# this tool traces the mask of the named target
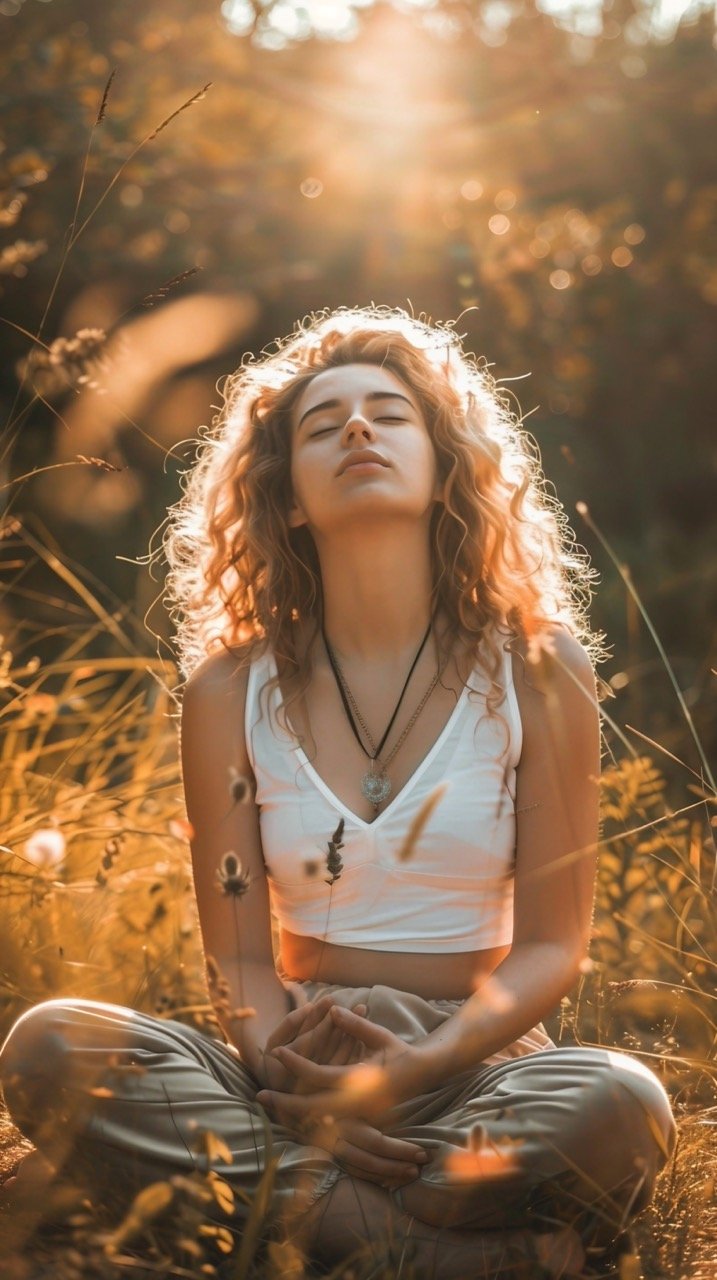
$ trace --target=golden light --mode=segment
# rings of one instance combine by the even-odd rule
[[[308,199],[314,199],[320,196],[324,189],[323,184],[320,179],[313,177],[308,177],[301,182],[300,187],[301,194]]]
[[[460,193],[463,198],[468,201],[476,201],[482,197],[484,189],[481,183],[476,180],[468,180],[461,185]]]
[[[630,250],[624,246],[618,246],[611,252],[611,259],[615,266],[623,268],[629,266],[634,260],[634,256]]]
[[[494,201],[495,207],[500,211],[505,212],[515,207],[517,200],[516,193],[509,189],[502,189],[496,195]]]
[[[499,1013],[506,1012],[515,1006],[515,998],[493,974],[487,978],[477,977],[473,984],[475,993],[480,995],[481,999],[485,1006]]]
[[[522,1140],[506,1138],[494,1143],[487,1142],[483,1131],[479,1129],[470,1135],[470,1146],[464,1150],[457,1150],[448,1155],[445,1160],[445,1168],[456,1181],[474,1181],[499,1179],[511,1176],[521,1168],[516,1153],[522,1145]]]
[[[550,273],[549,281],[552,287],[557,290],[563,290],[570,287],[573,281],[571,273],[565,270],[557,270]]]
[[[601,271],[603,266],[601,258],[596,254],[590,254],[581,260],[581,267],[585,275],[592,276],[598,275]]]
[[[385,1069],[377,1065],[365,1063],[358,1065],[346,1073],[342,1080],[342,1090],[352,1097],[361,1098],[378,1094],[385,1085],[388,1079],[388,1074]]]
[[[491,232],[496,235],[504,235],[509,231],[511,224],[510,219],[503,214],[495,214],[488,221],[488,225]]]

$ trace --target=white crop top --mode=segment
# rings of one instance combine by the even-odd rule
[[[512,941],[515,840],[515,778],[522,745],[522,731],[509,651],[503,646],[502,701],[492,717],[485,708],[490,682],[480,666],[476,666],[441,734],[409,779],[371,824],[359,818],[331,792],[287,727],[279,685],[258,699],[266,679],[278,673],[272,650],[252,660],[248,676],[245,723],[247,749],[254,773],[262,843],[272,909],[280,925],[293,933],[344,946],[395,952],[463,952],[507,944]],[[431,792],[441,783],[448,784],[407,860],[397,858],[412,821]],[[344,825],[340,855],[344,867],[332,887],[327,884],[328,843],[343,817]]]

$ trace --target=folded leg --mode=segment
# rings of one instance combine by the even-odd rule
[[[82,1000],[51,1000],[35,1007],[17,1021],[0,1053],[0,1076],[7,1106],[15,1123],[58,1168],[70,1158],[76,1171],[85,1171],[95,1188],[129,1195],[152,1180],[209,1168],[205,1134],[217,1136],[231,1157],[214,1152],[210,1167],[236,1190],[236,1217],[243,1218],[269,1164],[274,1168],[272,1211],[280,1217],[303,1211],[330,1188],[341,1173],[326,1150],[294,1142],[285,1129],[270,1122],[255,1098],[257,1085],[233,1049],[178,1022],[160,1020],[120,1006]]]
[[[674,1147],[676,1130],[667,1094],[655,1075],[635,1059],[613,1050],[567,1047],[549,1049],[458,1076],[436,1092],[395,1108],[389,1132],[422,1145],[433,1157],[418,1179],[395,1194],[401,1206],[423,1221],[463,1228],[484,1229],[535,1221],[592,1224],[592,1240],[608,1243],[649,1200],[657,1173]]]

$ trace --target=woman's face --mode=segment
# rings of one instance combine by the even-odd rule
[[[326,370],[316,375],[304,389],[291,414],[291,471],[294,499],[288,522],[294,527],[304,524],[318,537],[350,521],[374,519],[380,516],[421,519],[441,496],[435,450],[415,394],[392,372],[382,366],[358,363]],[[383,464],[345,466],[367,449],[383,458]]]

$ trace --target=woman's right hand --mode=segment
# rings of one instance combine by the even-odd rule
[[[297,1139],[310,1142],[330,1152],[338,1165],[348,1173],[390,1188],[406,1185],[415,1179],[428,1158],[424,1149],[412,1142],[387,1136],[365,1120],[355,1117],[345,1117],[333,1120],[324,1117],[309,1133],[296,1133]],[[270,1052],[279,1045],[287,1044],[314,1062],[330,1065],[345,1065],[362,1060],[366,1047],[354,1037],[340,1031],[329,1013],[334,1000],[329,995],[290,1012],[276,1028],[267,1041],[263,1060],[267,1080],[263,1087],[283,1092],[301,1092],[305,1091]],[[352,1012],[365,1015],[366,1006],[359,1003]],[[290,1117],[284,1117],[285,1127],[292,1129]]]
[[[336,1119],[324,1116],[309,1127],[296,1128],[294,1118],[271,1109],[270,1115],[292,1133],[297,1141],[323,1148],[333,1156],[335,1162],[347,1173],[373,1182],[385,1188],[399,1187],[407,1184],[419,1176],[420,1168],[427,1162],[427,1155],[417,1144],[388,1136],[366,1121],[356,1117],[343,1117]],[[268,1052],[262,1060],[267,1084],[262,1086],[289,1093],[296,1085],[296,1079],[292,1078],[290,1087],[286,1088],[279,1077],[286,1071],[276,1059]],[[275,1044],[282,1042],[277,1037],[292,1032],[299,1020],[292,1016],[288,1027],[284,1027],[285,1019],[271,1036]],[[310,1030],[295,1038],[301,1039],[312,1034]]]
[[[262,1087],[282,1092],[304,1092],[303,1087],[271,1052],[280,1045],[288,1045],[296,1052],[316,1063],[324,1065],[345,1065],[362,1060],[366,1051],[364,1045],[354,1037],[341,1030],[331,1017],[330,1010],[334,1002],[329,994],[314,1001],[310,1001],[286,1015],[267,1039],[257,1072]],[[363,1015],[366,1011],[366,1005],[359,1004],[352,1011]]]
[[[340,1168],[349,1174],[375,1183],[387,1189],[403,1186],[415,1180],[429,1159],[428,1153],[416,1143],[386,1135],[366,1121],[356,1118],[343,1117],[333,1121],[325,1119],[323,1125],[313,1133],[311,1141],[329,1151]]]

